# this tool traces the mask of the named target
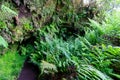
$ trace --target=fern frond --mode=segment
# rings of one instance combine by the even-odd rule
[[[18,16],[18,14],[14,11],[10,9],[11,8],[4,6],[6,5],[1,5],[1,7],[0,11],[1,9],[0,14],[0,18],[1,16],[0,20],[11,19],[16,16]]]
[[[8,44],[2,36],[0,36],[0,46],[2,46],[6,48],[8,47]]]
[[[41,74],[45,73],[49,74],[50,73],[55,74],[53,73],[58,72],[57,69],[57,68],[54,64],[50,63],[47,62],[42,60],[41,63],[40,67],[41,69]]]
[[[86,80],[90,80],[88,79],[93,80],[113,80],[105,74],[93,67],[94,66],[88,65],[81,65],[78,71],[79,75],[80,80],[81,79],[84,78],[85,79],[86,77]]]

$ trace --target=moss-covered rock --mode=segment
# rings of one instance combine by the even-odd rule
[[[91,18],[94,16],[93,7],[94,9],[95,5],[91,7],[91,5],[89,1],[87,4],[84,4],[84,0],[65,0],[67,1],[61,0],[9,0],[5,2],[3,1],[1,6],[0,13],[0,35],[4,37],[9,43],[16,42],[21,42],[21,41],[30,37],[32,33],[44,26],[50,22],[53,22],[58,25],[58,26],[64,24],[62,23],[66,23],[70,25],[70,27],[72,23],[75,24],[73,27],[80,27],[84,19],[85,21],[87,18]],[[94,2],[93,4],[95,4]],[[10,6],[11,5],[13,6]],[[91,16],[92,14],[92,17]]]

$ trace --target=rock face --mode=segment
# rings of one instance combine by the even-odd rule
[[[20,42],[25,39],[29,38],[33,32],[34,33],[37,30],[49,23],[51,22],[60,23],[60,21],[65,21],[65,23],[76,23],[76,21],[78,25],[81,24],[82,19],[86,19],[95,13],[92,13],[92,8],[97,7],[93,5],[91,9],[90,7],[91,7],[90,3],[95,0],[67,0],[69,1],[61,0],[11,0],[9,1],[3,2],[0,10],[0,18],[1,16],[0,23],[0,35],[2,35],[9,43]],[[5,5],[7,4],[11,5],[9,6]],[[94,2],[93,4],[95,4]],[[78,20],[77,18],[78,16]],[[11,6],[13,7],[10,7]]]

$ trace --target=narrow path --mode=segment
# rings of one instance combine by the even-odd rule
[[[30,63],[28,63],[28,60],[26,60],[23,67],[18,79],[19,80],[37,80],[38,72],[39,74],[38,68],[34,65]]]

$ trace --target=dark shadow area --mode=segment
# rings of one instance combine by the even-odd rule
[[[18,79],[19,80],[37,80],[38,74],[39,74],[39,70],[37,66],[31,63],[29,63],[29,59],[26,59],[26,60],[23,67]]]

